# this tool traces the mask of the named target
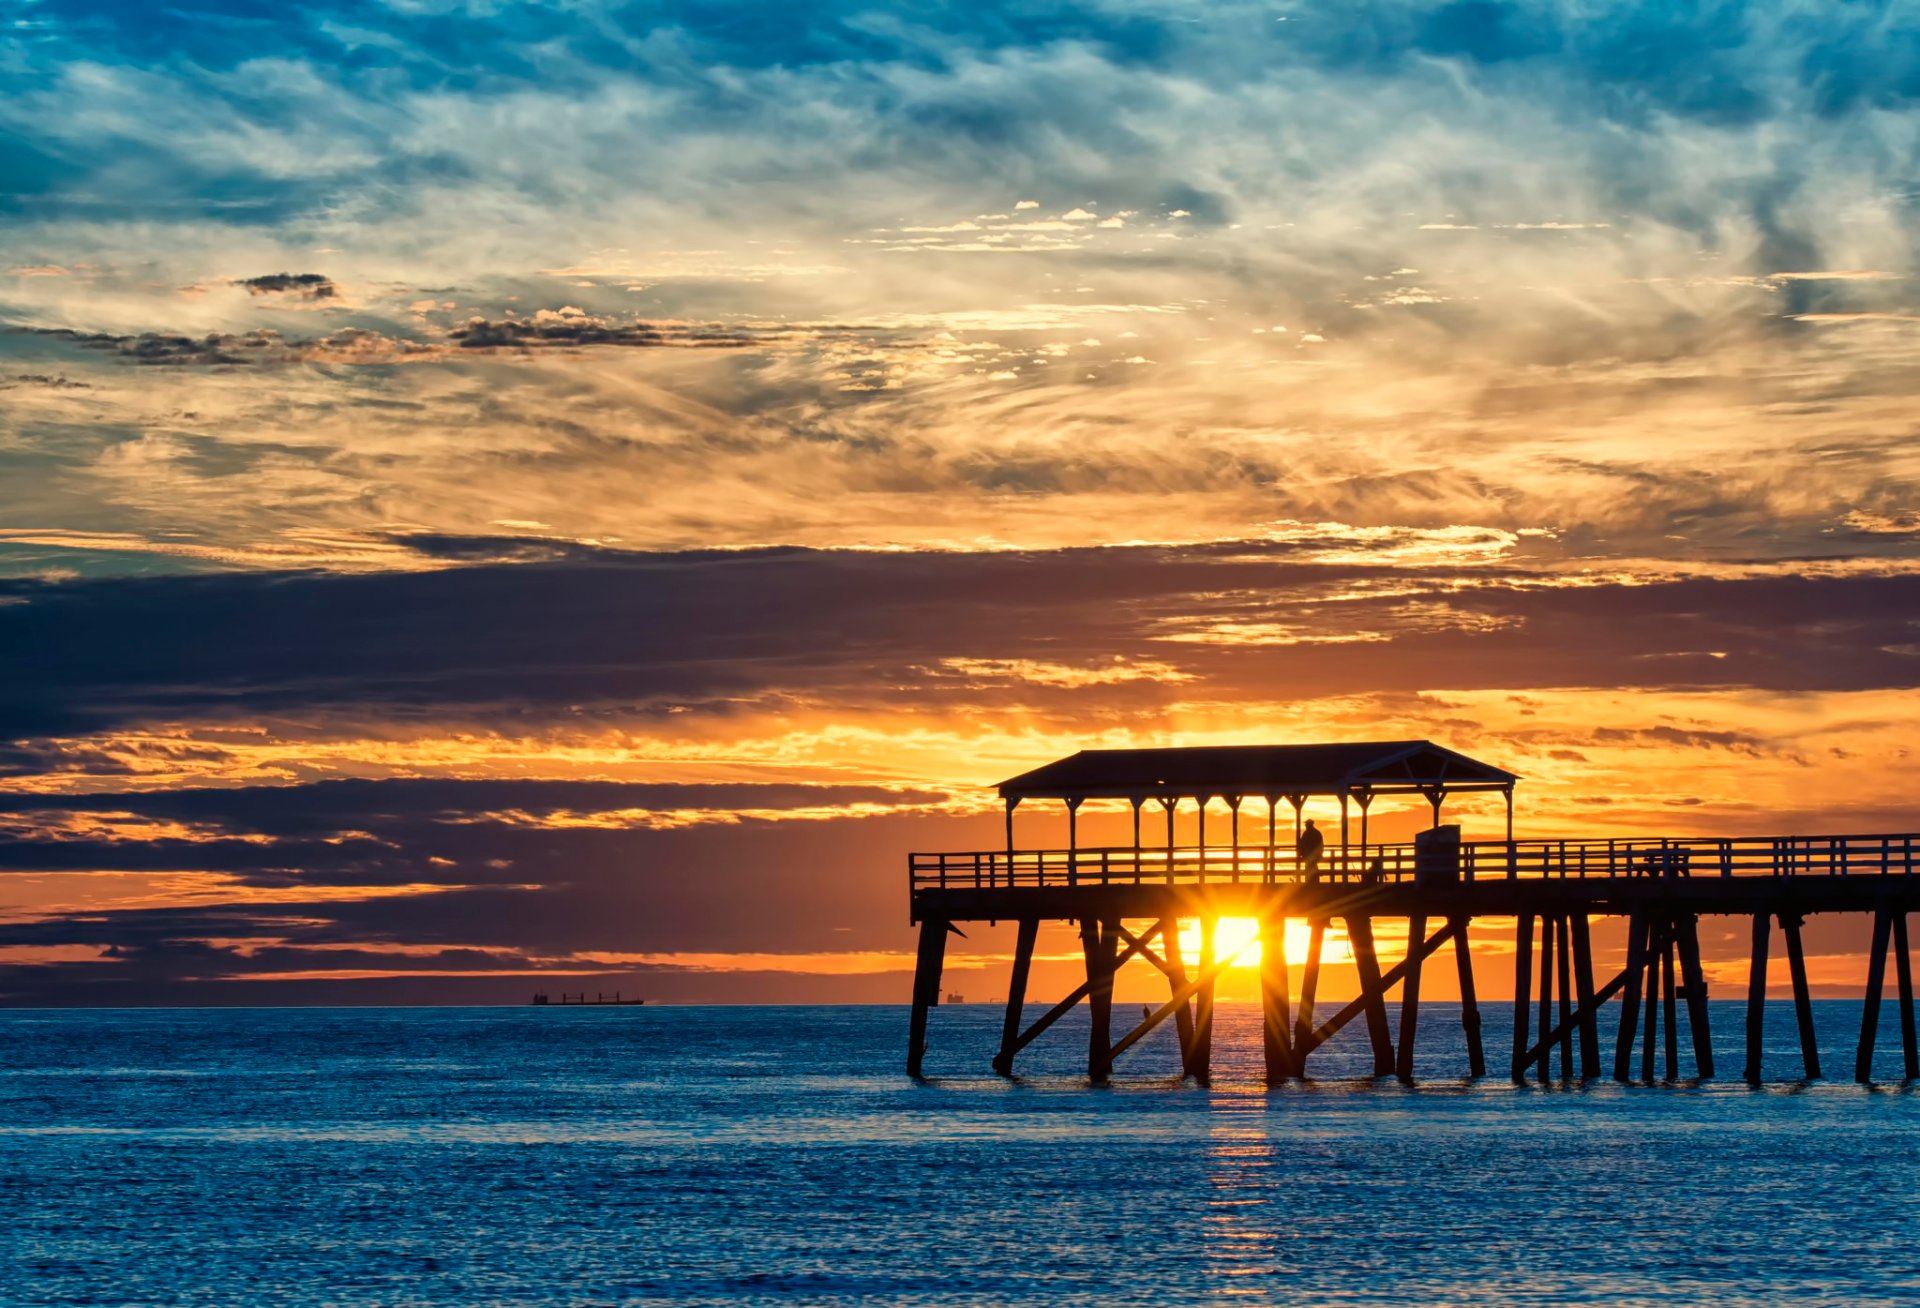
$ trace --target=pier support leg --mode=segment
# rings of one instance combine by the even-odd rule
[[[1281,1083],[1291,1075],[1293,1059],[1289,1036],[1291,1016],[1285,938],[1285,919],[1263,917],[1260,922],[1261,940],[1260,984],[1263,1018],[1263,1053],[1266,1078],[1269,1085]]]
[[[1821,1072],[1801,935],[1802,918],[1798,914],[1782,912],[1779,919],[1787,948],[1805,1075],[1807,1079],[1821,1079]]]
[[[1619,1027],[1617,1031],[1613,1076],[1617,1082],[1625,1083],[1630,1080],[1632,1051],[1638,1023],[1645,966],[1647,923],[1643,912],[1635,909],[1629,917],[1625,974],[1627,978],[1622,998]]]
[[[1186,983],[1184,952],[1180,940],[1179,918],[1169,918],[1162,943],[1165,958],[1168,964],[1170,995],[1178,995]],[[1183,1075],[1190,1071],[1195,1049],[1195,1026],[1192,1002],[1182,1000],[1175,1011],[1174,1019],[1181,1056],[1181,1066]]]
[[[1600,1063],[1596,1009],[1594,1002],[1594,982],[1590,928],[1588,917],[1583,912],[1573,916],[1570,923],[1575,974],[1576,1000],[1583,1017],[1579,1023],[1580,1071],[1583,1081],[1600,1076]]]
[[[1755,1086],[1762,1084],[1766,993],[1766,978],[1770,937],[1770,914],[1762,912],[1753,914],[1746,1024],[1746,1061],[1744,1076],[1748,1084]]]
[[[1654,920],[1649,923],[1648,932],[1649,940],[1647,953],[1641,1070],[1642,1083],[1651,1084],[1654,1080],[1656,1064],[1656,1045],[1661,997],[1659,985],[1661,964],[1666,944],[1664,920]]]
[[[1211,1055],[1215,1000],[1214,968],[1216,945],[1217,917],[1208,914],[1200,918],[1200,944],[1199,971],[1203,981],[1195,995],[1195,1029],[1192,1053],[1186,1071],[1203,1085],[1210,1084]]]
[[[1547,1084],[1551,1078],[1551,1050],[1548,1039],[1553,1028],[1552,999],[1555,964],[1554,956],[1557,921],[1553,916],[1542,915],[1540,921],[1540,943],[1537,1024],[1538,1051],[1535,1072],[1540,1084]]]
[[[1569,915],[1561,914],[1556,919],[1557,990],[1558,994],[1557,1021],[1562,1032],[1558,1045],[1560,1052],[1560,1076],[1563,1081],[1571,1081],[1574,1076],[1573,976],[1572,931]]]
[[[1413,1059],[1418,1019],[1423,958],[1420,946],[1426,937],[1426,916],[1418,915],[1409,918],[1407,964],[1402,983],[1402,1001],[1395,1072],[1401,1083],[1413,1084]]]
[[[1524,1058],[1529,1045],[1529,1013],[1533,951],[1533,916],[1523,912],[1517,918],[1516,935],[1514,1005],[1513,1014],[1513,1047],[1510,1065],[1511,1076],[1515,1084],[1524,1084],[1526,1077]]]
[[[1090,1023],[1088,1073],[1090,1081],[1097,1085],[1106,1083],[1110,1075],[1112,1038],[1111,1021],[1113,982],[1119,933],[1117,922],[1102,922],[1089,918],[1082,921],[1081,934],[1086,961]]]
[[[1470,1077],[1477,1078],[1486,1076],[1485,1058],[1481,1032],[1481,1018],[1478,1005],[1468,937],[1469,917],[1457,917],[1449,920],[1455,932],[1453,943],[1461,1002],[1461,1019],[1469,1056]]]
[[[1697,916],[1691,914],[1682,919],[1678,936],[1678,947],[1697,1077],[1710,1079],[1716,1076],[1708,1005],[1708,989],[1701,958]]]
[[[926,1044],[928,1013],[939,1001],[944,955],[948,924],[944,920],[928,919],[922,922],[916,957],[916,967],[912,995],[907,1072],[910,1077],[921,1078]]]
[[[1001,1045],[993,1061],[993,1069],[1002,1076],[1011,1076],[1015,1047],[1021,1031],[1025,998],[1037,936],[1039,922],[1037,918],[1025,918],[1018,921],[1015,947]]]
[[[1881,907],[1875,912],[1862,1014],[1862,1022],[1856,1057],[1855,1080],[1861,1084],[1870,1084],[1872,1079],[1872,1059],[1876,1041],[1881,1001],[1883,995],[1887,955],[1893,915],[1887,908]]]
[[[1664,1081],[1671,1083],[1678,1079],[1678,1052],[1676,955],[1678,928],[1677,919],[1670,925],[1665,944],[1661,953],[1664,1035]]]
[[[1893,916],[1893,946],[1895,950],[1896,970],[1898,985],[1905,1079],[1910,1082],[1920,1078],[1920,1048],[1916,1044],[1916,1035],[1911,962],[1909,950],[1907,915],[1903,908]]]
[[[1311,1047],[1312,1026],[1326,925],[1326,919],[1315,919],[1310,922],[1308,953],[1304,966],[1300,998],[1296,1013],[1293,1043],[1293,1076],[1305,1077],[1305,1061]]]
[[[1347,926],[1355,957],[1374,1060],[1374,1076],[1385,1076],[1394,1074],[1393,1043],[1386,1012],[1379,964],[1369,916],[1347,917]],[[1410,948],[1416,947],[1418,942],[1412,942]]]

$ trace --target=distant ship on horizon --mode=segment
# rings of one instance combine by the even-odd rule
[[[556,1000],[544,992],[536,992],[531,999],[532,1006],[641,1006],[648,1002],[643,998],[624,999],[619,991],[610,996],[598,993],[592,999],[588,999],[584,991],[572,996],[562,991]]]

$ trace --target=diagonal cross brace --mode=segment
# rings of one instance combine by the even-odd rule
[[[1136,953],[1171,979],[1179,980],[1183,979],[1183,974],[1177,973],[1162,955],[1146,943],[1165,923],[1161,923],[1150,929],[1143,936],[1137,937],[1123,926],[1118,927],[1120,938],[1128,945],[1132,953]]]
[[[1154,1011],[1135,1028],[1112,1047],[1108,1056],[1109,1064],[1141,1040],[1229,967],[1252,941],[1250,937],[1231,952],[1216,961],[1214,965],[1179,988],[1166,1003]]]
[[[1564,1039],[1569,1032],[1582,1025],[1590,1015],[1597,1013],[1612,996],[1626,986],[1631,969],[1623,969],[1612,981],[1594,993],[1590,999],[1575,1009],[1568,1018],[1552,1029],[1546,1036],[1515,1059],[1512,1071],[1516,1074],[1539,1059],[1543,1050],[1550,1050]]]
[[[1295,1069],[1303,1067],[1306,1056],[1329,1039],[1354,1018],[1362,1013],[1374,997],[1384,1000],[1386,995],[1405,975],[1413,955],[1396,964],[1382,976],[1378,990],[1374,994],[1364,993],[1347,1004],[1298,1045],[1295,1051]],[[1451,921],[1418,946],[1417,957],[1423,961],[1454,935],[1458,927]]]
[[[1091,992],[1091,981],[1082,983],[1064,999],[1047,1011],[1016,1039],[1007,1053],[1008,1058],[1022,1050],[1036,1038],[1073,1008]],[[1166,924],[1163,919],[1136,938],[1128,934],[1129,943],[1124,951],[1112,963],[1115,971],[1136,955],[1147,949],[1148,943],[1165,929]]]

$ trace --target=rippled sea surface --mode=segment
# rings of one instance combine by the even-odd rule
[[[1316,1080],[1269,1091],[1259,1083],[1257,1013],[1223,1006],[1214,1087],[1176,1083],[1171,1037],[1144,1042],[1104,1091],[1084,1086],[1085,1018],[1078,1013],[1031,1048],[1016,1082],[987,1073],[1000,1016],[983,1005],[938,1009],[926,1084],[901,1075],[906,1011],[886,1008],[316,1009],[0,1013],[0,1299],[21,1304],[137,1304],[1164,1303],[1909,1303],[1920,1294],[1920,1098],[1899,1085],[1899,1040],[1889,1012],[1873,1090],[1850,1084],[1858,1005],[1827,1002],[1818,1011],[1830,1082],[1801,1084],[1789,1005],[1772,1005],[1768,1089],[1740,1084],[1742,1007],[1714,1005],[1722,1080],[1664,1086],[1513,1087],[1503,1076],[1469,1084],[1454,1007],[1423,1009],[1419,1086],[1370,1082],[1359,1023],[1315,1056]],[[1489,1006],[1487,1036],[1496,1069],[1508,1044],[1500,1006]]]

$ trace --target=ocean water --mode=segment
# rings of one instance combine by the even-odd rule
[[[1857,1004],[1819,1005],[1829,1082],[1801,1084],[1789,1005],[1772,1005],[1769,1089],[1740,1084],[1742,1007],[1714,1005],[1722,1080],[1646,1087],[1516,1088],[1501,1076],[1469,1084],[1453,1006],[1423,1009],[1419,1086],[1365,1081],[1366,1041],[1357,1024],[1315,1056],[1315,1080],[1270,1091],[1260,1084],[1257,1011],[1223,1006],[1213,1087],[1176,1083],[1171,1037],[1143,1043],[1107,1090],[1083,1085],[1084,1016],[1064,1022],[1029,1050],[1016,1082],[988,1073],[999,1013],[983,1004],[936,1010],[927,1083],[901,1075],[906,1010],[888,1008],[306,1009],[0,1012],[0,1299],[9,1304],[390,1305],[1213,1303],[1909,1303],[1920,1292],[1920,1098],[1899,1084],[1899,1037],[1887,1013],[1876,1088],[1850,1084]],[[1508,1048],[1501,1005],[1487,1005],[1489,1052]]]

